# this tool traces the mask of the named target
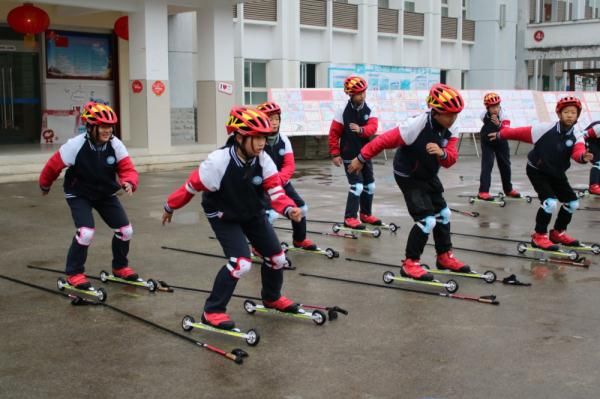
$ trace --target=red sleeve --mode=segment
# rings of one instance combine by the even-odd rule
[[[134,192],[137,188],[138,184],[138,174],[130,157],[128,156],[119,161],[117,164],[117,174],[121,183],[128,182],[133,186]]]
[[[456,137],[451,137],[448,141],[447,145],[444,149],[445,153],[444,157],[438,157],[438,161],[442,167],[448,168],[455,164],[457,160],[458,156],[457,146],[458,138]]]
[[[263,188],[269,196],[271,203],[272,208],[277,212],[285,216],[288,208],[296,206],[293,200],[288,197],[285,192],[282,186],[281,179],[278,173],[274,173],[263,181]]]
[[[331,156],[340,156],[340,139],[342,135],[344,129],[344,125],[335,120],[333,120],[330,127],[329,136],[329,152]]]
[[[171,212],[176,209],[182,208],[184,206],[193,198],[195,194],[201,191],[209,191],[202,182],[200,178],[199,168],[190,173],[190,175],[184,184],[170,194],[165,205],[165,209],[167,212]]]
[[[524,127],[513,128],[507,127],[501,128],[500,132],[500,138],[508,140],[516,140],[529,143],[533,143],[532,130],[532,126],[528,126]]]
[[[364,138],[367,138],[372,136],[376,134],[378,127],[378,118],[374,117],[370,117],[365,125],[361,127],[361,131],[360,136]]]
[[[598,135],[595,130],[593,126],[586,131],[585,132],[586,139],[595,139],[599,138]]]
[[[59,176],[62,170],[67,166],[62,159],[59,150],[52,155],[52,156],[47,162],[44,167],[40,174],[39,179],[39,185],[41,189],[45,191],[49,191],[53,183]]]
[[[583,160],[583,156],[586,152],[585,142],[579,142],[574,145],[573,148],[571,155],[571,158],[575,161],[582,164],[587,163]]]
[[[394,127],[396,128],[391,129],[375,138],[362,148],[358,158],[362,161],[366,161],[371,159],[385,149],[390,149],[400,147],[405,145],[405,142],[403,141],[399,127]]]
[[[287,184],[291,179],[295,171],[295,163],[294,154],[291,152],[283,155],[283,163],[280,171],[279,172],[280,177],[283,185]]]
[[[510,120],[506,119],[501,122],[501,124],[500,129],[504,129],[505,128],[510,127],[510,122],[511,124]]]

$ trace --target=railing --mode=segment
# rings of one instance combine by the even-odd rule
[[[391,33],[396,34],[398,33],[399,21],[398,10],[394,9],[384,8],[378,8],[378,32],[385,33]]]
[[[405,11],[404,14],[404,24],[403,31],[404,35],[417,36],[424,36],[424,14]]]
[[[462,32],[462,39],[463,41],[467,41],[474,42],[475,40],[475,21],[466,19],[463,19]]]
[[[277,0],[257,0],[253,1],[249,0],[244,3],[244,19],[275,22],[277,21]]]
[[[300,0],[300,21],[301,25],[306,25],[326,27],[327,23],[327,2],[324,0]]]
[[[355,30],[358,30],[358,6],[354,4],[349,4],[343,3],[333,2],[333,27],[340,28]]]
[[[457,39],[457,18],[445,17],[441,16],[441,37],[445,39]]]

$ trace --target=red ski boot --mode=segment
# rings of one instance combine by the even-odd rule
[[[406,259],[402,261],[401,274],[404,277],[412,278],[412,279],[424,281],[433,281],[434,277],[432,273],[427,272],[420,264],[418,259],[414,260],[412,259]]]
[[[295,248],[300,248],[305,250],[309,250],[313,251],[318,249],[317,245],[311,240],[306,238],[302,241],[293,241],[293,244]]]
[[[492,201],[495,199],[488,193],[490,192],[479,192],[477,196],[478,199],[486,201]]]
[[[516,198],[520,198],[522,197],[521,193],[520,193],[514,189],[504,195],[507,197]]]
[[[464,263],[458,260],[451,251],[448,251],[437,255],[436,265],[438,269],[443,270],[449,270],[454,272],[465,273],[470,273],[471,271],[470,267]]]
[[[280,298],[274,301],[263,300],[264,307],[278,310],[282,312],[293,313],[297,313],[300,306],[300,304],[296,303],[289,299],[281,295]]]
[[[382,221],[374,216],[373,215],[369,215],[362,213],[360,213],[360,218],[361,222],[372,225],[376,226],[380,226],[382,225]]]
[[[361,223],[358,219],[354,218],[346,218],[344,221],[344,226],[348,228],[359,230],[363,230],[366,228],[364,224]]]
[[[600,184],[593,184],[589,186],[589,193],[595,195],[599,195],[600,197]]]
[[[549,251],[555,251],[559,250],[559,246],[550,241],[547,234],[534,232],[531,236],[531,243],[532,247],[541,249]]]
[[[560,244],[567,246],[576,247],[580,246],[580,242],[576,239],[568,235],[565,230],[560,231],[555,229],[551,230],[549,235],[550,239],[553,243]]]
[[[73,275],[67,276],[67,283],[74,287],[78,289],[84,290],[88,290],[91,286],[91,284],[88,279],[86,275],[82,273],[78,273]]]
[[[201,319],[203,323],[212,326],[216,328],[227,330],[231,330],[235,328],[235,324],[226,313],[213,313],[203,312]]]
[[[139,275],[130,267],[127,266],[119,269],[113,269],[113,275],[116,277],[129,281],[137,281],[139,277]]]

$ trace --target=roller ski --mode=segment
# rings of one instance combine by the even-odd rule
[[[388,230],[392,233],[396,233],[399,228],[396,224],[392,223],[386,223],[372,215],[368,215],[361,213],[360,216],[360,221],[367,225],[374,226],[375,228]]]
[[[477,202],[486,203],[497,205],[500,207],[505,207],[507,202],[503,199],[498,198],[489,196],[489,199],[486,199],[482,198],[478,195],[479,196],[470,196],[469,199],[469,204],[473,204]]]
[[[194,329],[194,328],[226,335],[238,338],[244,339],[249,346],[257,346],[260,340],[260,336],[255,329],[250,329],[243,333],[239,328],[235,328],[235,323],[224,313],[213,313],[211,314],[203,313],[200,322],[196,322],[192,316],[187,315],[183,317],[181,324],[184,331],[188,332]]]
[[[271,302],[263,301],[263,305],[256,304],[256,303],[249,299],[245,300],[243,305],[246,312],[250,314],[259,313],[270,313],[283,316],[308,320],[312,320],[316,325],[321,326],[326,322],[327,318],[324,312],[318,309],[304,309],[301,304],[298,304],[282,296],[278,300]]]
[[[591,252],[595,255],[600,254],[600,245],[596,244],[590,244],[582,243],[578,240],[568,235],[565,230],[561,231],[555,230],[554,229],[550,231],[549,237],[552,242],[559,245],[566,250],[574,250],[587,252]]]
[[[548,239],[548,234],[534,233],[532,236],[531,242],[519,242],[517,245],[517,251],[522,254],[529,252],[540,255],[543,257],[548,256],[552,258],[567,259],[573,261],[577,261],[581,259],[576,251],[572,250],[562,250],[559,245],[554,243]]]
[[[343,233],[347,233],[355,235],[359,234],[363,234],[370,235],[376,238],[380,237],[381,231],[379,228],[367,229],[364,224],[360,223],[357,219],[353,218],[348,218],[342,223],[335,223],[332,227],[332,231],[337,234]]]
[[[117,270],[113,270],[113,273],[109,273],[104,270],[100,272],[99,278],[103,283],[114,282],[126,285],[130,285],[145,288],[151,292],[155,292],[160,286],[156,280],[152,279],[144,280],[140,278],[137,273],[133,272],[133,269],[127,267],[122,269]],[[162,286],[166,289],[168,289],[168,285],[167,287]]]
[[[480,273],[473,270],[469,272],[464,273],[460,272],[456,272],[449,270],[439,270],[432,269],[425,264],[420,265],[430,273],[437,275],[443,275],[461,277],[469,278],[480,279],[484,281],[489,284],[496,282],[498,276],[492,271],[485,271],[484,273]]]
[[[401,276],[397,276],[391,271],[387,271],[383,273],[383,283],[390,284],[394,281],[413,284],[429,286],[430,287],[443,288],[449,293],[453,293],[457,292],[459,287],[458,283],[454,280],[449,280],[445,283],[438,280],[420,280],[409,277],[404,277],[405,273],[401,269]]]
[[[309,249],[301,247],[291,246],[285,242],[281,242],[281,246],[283,250],[287,253],[288,251],[292,251],[308,253],[327,256],[326,257],[329,259],[339,258],[339,252],[331,248],[327,248],[323,249],[315,246],[315,249]]]
[[[534,197],[527,195],[524,196],[514,190],[511,192],[506,194],[503,192],[498,192],[498,198],[501,200],[523,200],[527,202],[527,203],[531,203]]]
[[[58,278],[57,283],[57,287],[59,291],[67,291],[72,300],[72,304],[76,305],[82,302],[105,302],[107,298],[107,292],[102,288],[96,288],[92,286],[83,273],[73,275],[66,278]]]

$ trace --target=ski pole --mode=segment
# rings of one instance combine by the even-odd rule
[[[249,355],[241,349],[236,348],[230,352],[227,352],[208,344],[196,340],[192,338],[169,329],[163,326],[114,306],[103,302],[98,302],[97,306],[104,306],[116,312],[138,321],[146,324],[185,340],[210,351],[218,354],[238,364],[243,364],[243,358]],[[0,278],[19,284],[50,293],[62,296],[71,297],[71,295],[49,289],[45,287],[30,283],[4,275],[0,275]]]
[[[464,216],[475,217],[473,218],[481,216],[480,215],[480,213],[475,211],[471,212],[472,211],[465,211],[452,208],[449,209],[453,212],[455,212]]]
[[[494,305],[498,305],[501,303],[496,300],[496,296],[494,295],[483,296],[479,297],[455,294],[448,293],[424,291],[403,287],[384,285],[354,280],[345,279],[334,277],[312,274],[300,272],[299,275],[303,276],[348,283],[388,289],[392,289],[428,295],[439,296],[454,299],[458,299]]]
[[[306,232],[312,234],[316,234],[320,235],[336,237],[343,238],[355,239],[359,238],[356,235],[348,233],[336,233],[324,232],[307,230]],[[293,231],[293,229],[291,228],[282,227],[278,226],[273,226],[274,230],[275,229],[286,231]]]

